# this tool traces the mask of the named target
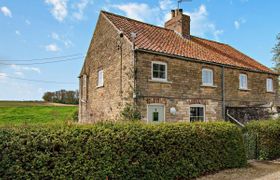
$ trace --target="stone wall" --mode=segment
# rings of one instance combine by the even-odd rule
[[[206,121],[220,120],[223,119],[222,110],[222,67],[220,66],[183,60],[156,54],[152,54],[138,51],[137,54],[137,102],[144,120],[147,120],[147,104],[165,104],[166,121],[189,121],[189,109],[192,104],[199,104],[205,106],[206,112],[205,110]],[[276,97],[276,92],[270,93],[266,92],[266,78],[273,78],[274,82],[274,89],[278,89],[277,76],[261,73],[252,72],[229,68],[224,68],[225,90],[225,94],[226,106],[242,107],[252,105],[258,106],[268,104],[273,104]],[[167,82],[155,82],[151,80],[151,65],[152,61],[159,61],[167,63]],[[214,86],[208,87],[202,85],[202,68],[209,68],[213,70],[214,74]],[[248,91],[239,90],[239,73],[246,73],[248,76]],[[177,111],[177,115],[172,115],[169,111],[171,107],[175,107]]]
[[[133,67],[132,46],[125,37],[121,38],[116,28],[107,20],[105,16],[101,13],[97,23],[93,38],[90,44],[84,66],[81,75],[86,74],[87,76],[87,89],[86,102],[80,102],[80,108],[85,110],[81,111],[80,122],[85,123],[90,123],[103,120],[118,120],[121,111],[126,103],[133,103],[132,93],[133,95]],[[103,69],[104,83],[104,87],[97,87],[97,75],[99,69]],[[82,76],[79,80],[82,81]],[[82,82],[81,83],[81,87],[83,87]]]

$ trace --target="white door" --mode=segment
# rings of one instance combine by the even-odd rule
[[[164,112],[164,105],[148,105],[148,114],[147,112],[148,118],[148,122],[164,122],[165,115]]]

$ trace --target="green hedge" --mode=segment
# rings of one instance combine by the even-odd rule
[[[177,123],[153,125],[138,123],[128,124],[98,124],[90,126],[52,127],[0,128],[0,143],[1,149],[0,176],[4,179],[31,179],[70,178],[77,179],[82,178],[105,179],[106,176],[112,179],[183,179],[196,177],[205,173],[214,172],[223,169],[241,167],[246,165],[246,158],[241,131],[234,125],[227,123]]]
[[[252,137],[257,140],[256,141],[256,147],[254,147],[256,152],[256,158],[261,160],[274,159],[280,158],[280,120],[272,120],[266,121],[268,120],[264,121],[255,121],[251,122],[246,125],[246,130],[250,135]]]

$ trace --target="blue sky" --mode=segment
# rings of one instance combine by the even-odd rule
[[[177,6],[176,0],[157,0],[153,1],[143,0],[120,0],[116,1],[110,0],[34,0],[30,1],[14,0],[0,0],[0,100],[40,100],[45,91],[53,91],[61,89],[78,89],[78,76],[83,63],[83,56],[86,52],[90,42],[100,10],[106,10],[160,26],[168,19],[170,10]],[[202,37],[230,44],[234,47],[257,60],[268,67],[272,67],[272,57],[271,50],[276,42],[275,37],[280,31],[279,14],[280,1],[276,0],[267,1],[255,0],[194,0],[191,2],[185,2],[180,5],[184,12],[191,16],[191,34]],[[19,65],[16,64],[36,63],[39,62],[51,61],[50,59],[38,61],[11,61],[14,60],[25,60],[73,55],[77,55],[70,61],[49,64]],[[35,82],[16,79],[11,79],[10,77],[16,78],[49,81],[54,81],[58,83]],[[65,60],[65,58],[60,58],[52,60]]]

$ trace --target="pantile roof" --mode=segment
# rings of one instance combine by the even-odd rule
[[[175,32],[175,31],[145,23],[125,17],[107,12],[103,11],[102,12],[108,19],[118,30],[123,32],[126,37],[132,42],[131,33],[136,33],[137,35],[134,42],[137,49],[141,49],[173,55],[194,59],[202,61],[227,65],[250,70],[276,74],[272,70],[253,59],[230,46],[229,45],[193,36],[190,36],[190,38],[184,38],[179,34]]]

